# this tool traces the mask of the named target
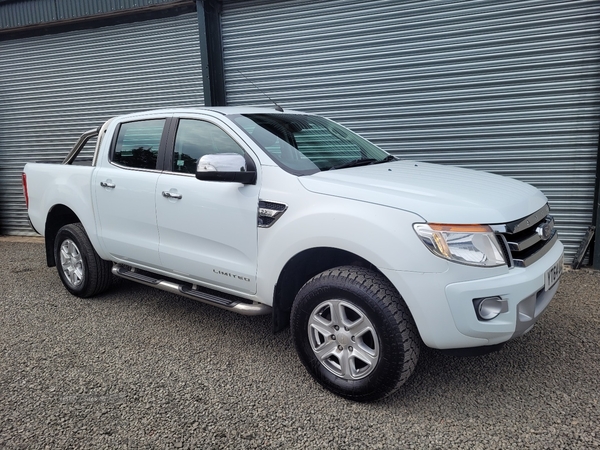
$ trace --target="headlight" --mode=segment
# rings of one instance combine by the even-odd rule
[[[412,226],[422,241],[431,252],[440,257],[453,261],[465,264],[490,267],[504,265],[506,262],[496,236],[490,227],[482,225],[459,225],[433,224],[416,224]]]

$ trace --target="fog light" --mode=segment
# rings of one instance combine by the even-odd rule
[[[484,320],[488,321],[493,319],[497,317],[500,313],[508,311],[508,307],[507,302],[500,297],[490,297],[475,299],[473,301],[477,316],[480,320]]]

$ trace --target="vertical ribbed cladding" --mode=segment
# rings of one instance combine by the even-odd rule
[[[272,107],[270,102],[238,73],[238,69],[282,106],[322,114],[343,123],[389,151],[402,157],[468,167],[510,176],[537,186],[548,196],[562,241],[566,244],[568,259],[574,254],[592,218],[595,168],[600,117],[600,1],[499,1],[495,2],[445,1],[392,2],[384,0],[242,1],[224,0],[223,33],[227,96],[230,105],[252,104]]]
[[[21,171],[27,161],[63,159],[81,134],[88,129],[101,125],[107,119],[118,114],[170,106],[203,105],[202,75],[196,14],[187,14],[176,17],[0,42],[0,174],[0,216],[7,232],[11,234],[33,234],[28,222],[21,186]],[[82,154],[91,151],[95,142],[89,142]]]

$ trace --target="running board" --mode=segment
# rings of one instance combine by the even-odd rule
[[[133,281],[171,293],[179,295],[240,314],[245,315],[263,315],[271,313],[272,308],[267,305],[256,302],[248,303],[237,297],[232,295],[220,293],[213,290],[207,290],[200,288],[191,288],[185,285],[168,280],[157,278],[138,272],[134,269],[120,264],[115,264],[112,269],[112,273],[119,277]]]

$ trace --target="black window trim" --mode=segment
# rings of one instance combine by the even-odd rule
[[[193,120],[202,121],[214,125],[226,134],[239,146],[243,153],[248,169],[256,171],[257,164],[252,155],[252,152],[248,150],[247,146],[237,134],[229,131],[211,116],[194,117],[185,115],[186,116],[175,116],[171,117],[167,128],[168,130],[165,137],[164,154],[161,156],[159,152],[159,162],[158,166],[162,172],[180,176],[194,176],[194,174],[179,173],[172,170],[172,162],[175,146],[175,141],[180,120]],[[237,140],[234,136],[238,136]]]
[[[172,117],[168,116],[160,116],[162,117],[139,118],[133,118],[130,120],[124,121],[119,123],[112,138],[110,149],[108,153],[108,160],[109,164],[122,169],[152,172],[162,172],[161,163],[164,158],[164,149],[167,142],[167,138],[172,124]],[[121,165],[113,160],[119,135],[122,125],[130,123],[148,121],[150,120],[165,120],[165,122],[161,136],[157,157],[157,162],[154,169],[139,168]]]
[[[297,177],[308,176],[321,172],[321,170],[317,168],[315,169],[296,169],[289,167],[268,151],[249,133],[246,132],[240,125],[235,122],[235,118],[241,116],[246,116],[246,113],[236,114],[227,115],[245,134],[248,138],[256,144],[269,159],[283,170],[288,173]],[[299,115],[309,116],[310,114],[293,113]]]
[[[173,154],[175,146],[175,140],[179,123],[180,117],[171,117],[168,127],[165,139],[164,153],[161,156],[159,167],[162,172],[168,173],[174,173],[172,170],[172,162]]]

